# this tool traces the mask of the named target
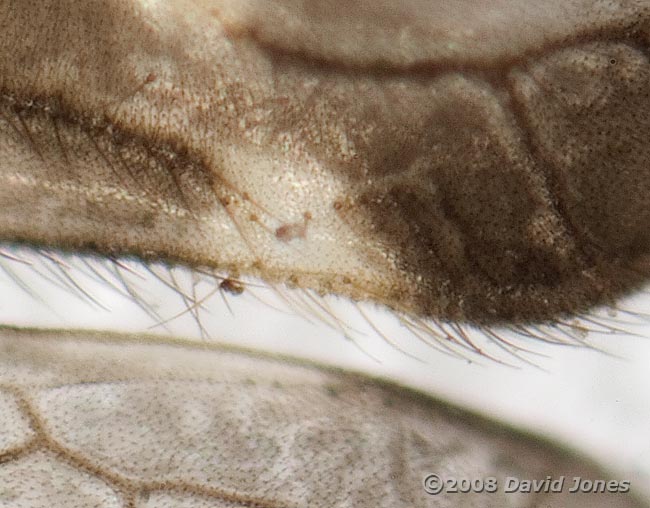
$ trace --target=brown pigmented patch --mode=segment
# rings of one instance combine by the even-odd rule
[[[296,239],[306,239],[308,224],[312,217],[310,212],[305,212],[303,215],[303,221],[289,224],[284,224],[276,229],[275,234],[276,238],[282,242],[289,242]]]
[[[219,285],[221,289],[230,294],[235,296],[240,295],[244,292],[244,285],[239,281],[234,279],[226,278],[221,281]]]

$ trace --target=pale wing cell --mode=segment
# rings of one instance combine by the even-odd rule
[[[29,422],[22,412],[17,400],[15,396],[11,393],[0,389],[0,415],[2,415],[2,425],[0,428],[0,453],[5,454],[13,450],[25,445],[34,434],[29,426]]]

